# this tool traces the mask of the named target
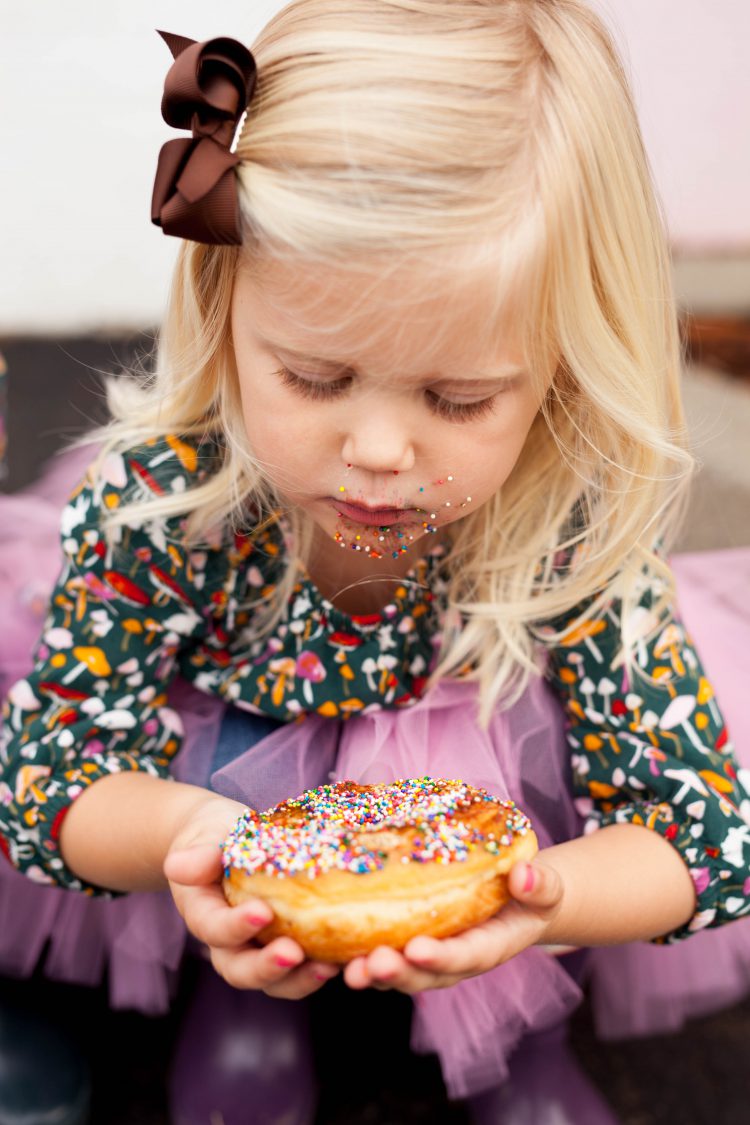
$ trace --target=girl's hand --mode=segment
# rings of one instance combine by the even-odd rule
[[[563,883],[557,870],[538,858],[532,864],[518,863],[512,869],[509,876],[509,888],[512,898],[497,914],[484,923],[454,937],[441,940],[425,936],[418,936],[409,941],[402,954],[387,946],[379,947],[367,956],[356,958],[347,965],[344,974],[345,983],[352,989],[371,987],[382,990],[393,989],[409,994],[427,989],[449,987],[464,979],[481,974],[508,960],[531,945],[543,943],[548,930],[562,903]]]
[[[184,824],[176,832],[164,864],[164,871],[177,907],[191,933],[208,947],[213,967],[232,987],[261,990],[272,996],[292,999],[301,998],[316,991],[339,971],[337,966],[306,960],[302,948],[290,938],[280,937],[263,947],[252,945],[257,932],[272,920],[272,911],[261,899],[249,900],[233,908],[227,903],[221,886],[222,866],[219,846],[243,810],[242,804],[208,793],[206,799],[192,809]]]

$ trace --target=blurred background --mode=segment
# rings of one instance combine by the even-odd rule
[[[226,0],[211,9],[193,0],[38,1],[4,6],[2,21],[0,196],[2,203],[0,294],[0,487],[14,492],[31,482],[49,455],[103,414],[100,377],[149,352],[165,301],[177,244],[149,222],[151,191],[159,146],[174,135],[159,113],[163,81],[171,58],[155,27],[198,39],[228,34],[249,43],[281,3],[257,0],[251,5]],[[596,3],[614,33],[629,72],[673,250],[675,279],[687,354],[683,387],[695,451],[702,464],[681,543],[683,551],[750,545],[750,77],[747,64],[750,6],[746,0],[604,0]],[[717,1122],[721,1125],[746,1125],[750,1052],[749,1004],[695,1024],[683,1035],[623,1044],[596,1044],[585,1008],[576,1019],[576,1050],[628,1125]],[[175,1021],[109,1013],[102,998],[39,985],[21,995],[76,1013],[75,1026],[94,1062],[96,1123],[164,1123],[163,1070]],[[409,1055],[406,1034],[389,1035],[384,1049],[382,1030],[396,1016],[405,1029],[408,1004],[380,996],[361,1000],[357,1026],[370,1026],[381,1062],[365,1071],[354,1059],[343,1084],[321,1046],[321,1068],[330,1077],[320,1123],[464,1121],[461,1109],[445,1102],[437,1067]],[[7,981],[0,988],[15,995],[19,986]]]

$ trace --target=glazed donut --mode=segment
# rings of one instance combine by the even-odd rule
[[[448,937],[487,920],[508,900],[507,875],[514,863],[532,858],[539,846],[529,820],[513,801],[500,799],[461,781],[425,777],[372,785],[343,781],[310,790],[260,814],[246,809],[222,846],[225,897],[234,906],[253,896],[267,901],[275,918],[256,937],[263,944],[285,934],[299,943],[309,958],[342,964],[383,944],[400,950],[417,934]]]

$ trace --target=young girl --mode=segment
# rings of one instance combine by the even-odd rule
[[[371,781],[418,775],[457,776],[514,799],[531,815],[542,845],[538,859],[511,872],[512,903],[486,924],[448,941],[416,937],[402,953],[384,947],[342,968],[349,989],[392,988],[415,996],[414,1047],[438,1052],[450,1095],[471,1097],[479,1120],[608,1121],[607,1110],[567,1065],[558,1031],[579,999],[583,949],[598,947],[592,961],[598,1021],[604,1035],[662,1030],[741,995],[750,962],[747,922],[714,929],[750,913],[750,793],[698,655],[676,613],[668,552],[690,468],[680,402],[680,355],[664,236],[627,84],[607,33],[581,0],[296,0],[269,23],[252,50],[222,37],[201,43],[162,33],[174,57],[161,108],[167,122],[194,133],[161,149],[151,219],[181,243],[153,375],[110,383],[111,427],[61,517],[63,560],[30,673],[7,691],[0,830],[8,859],[32,880],[68,890],[33,889],[39,941],[30,943],[24,880],[12,876],[17,910],[3,940],[35,961],[46,937],[57,976],[97,978],[108,957],[115,1003],[163,1009],[186,931],[206,949],[217,975],[203,982],[195,1032],[222,976],[263,1031],[256,1048],[300,1027],[301,1001],[340,970],[308,961],[289,938],[253,945],[270,912],[262,901],[231,909],[222,899],[218,845],[246,803],[260,808],[336,777]],[[288,1068],[259,1063],[236,1120],[246,1120],[248,1099],[311,1119],[300,1038]],[[175,1120],[232,1119],[230,1067],[212,1087],[188,1040]],[[181,919],[154,893],[168,886]]]

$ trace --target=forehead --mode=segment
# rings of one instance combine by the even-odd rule
[[[393,266],[378,264],[358,270],[296,262],[265,261],[239,265],[233,296],[233,332],[243,338],[253,337],[297,354],[358,367],[373,374],[422,376],[439,370],[441,374],[492,373],[501,368],[523,366],[518,342],[508,327],[511,317],[497,309],[497,298],[489,278],[477,273],[467,276],[453,275],[444,263]]]

